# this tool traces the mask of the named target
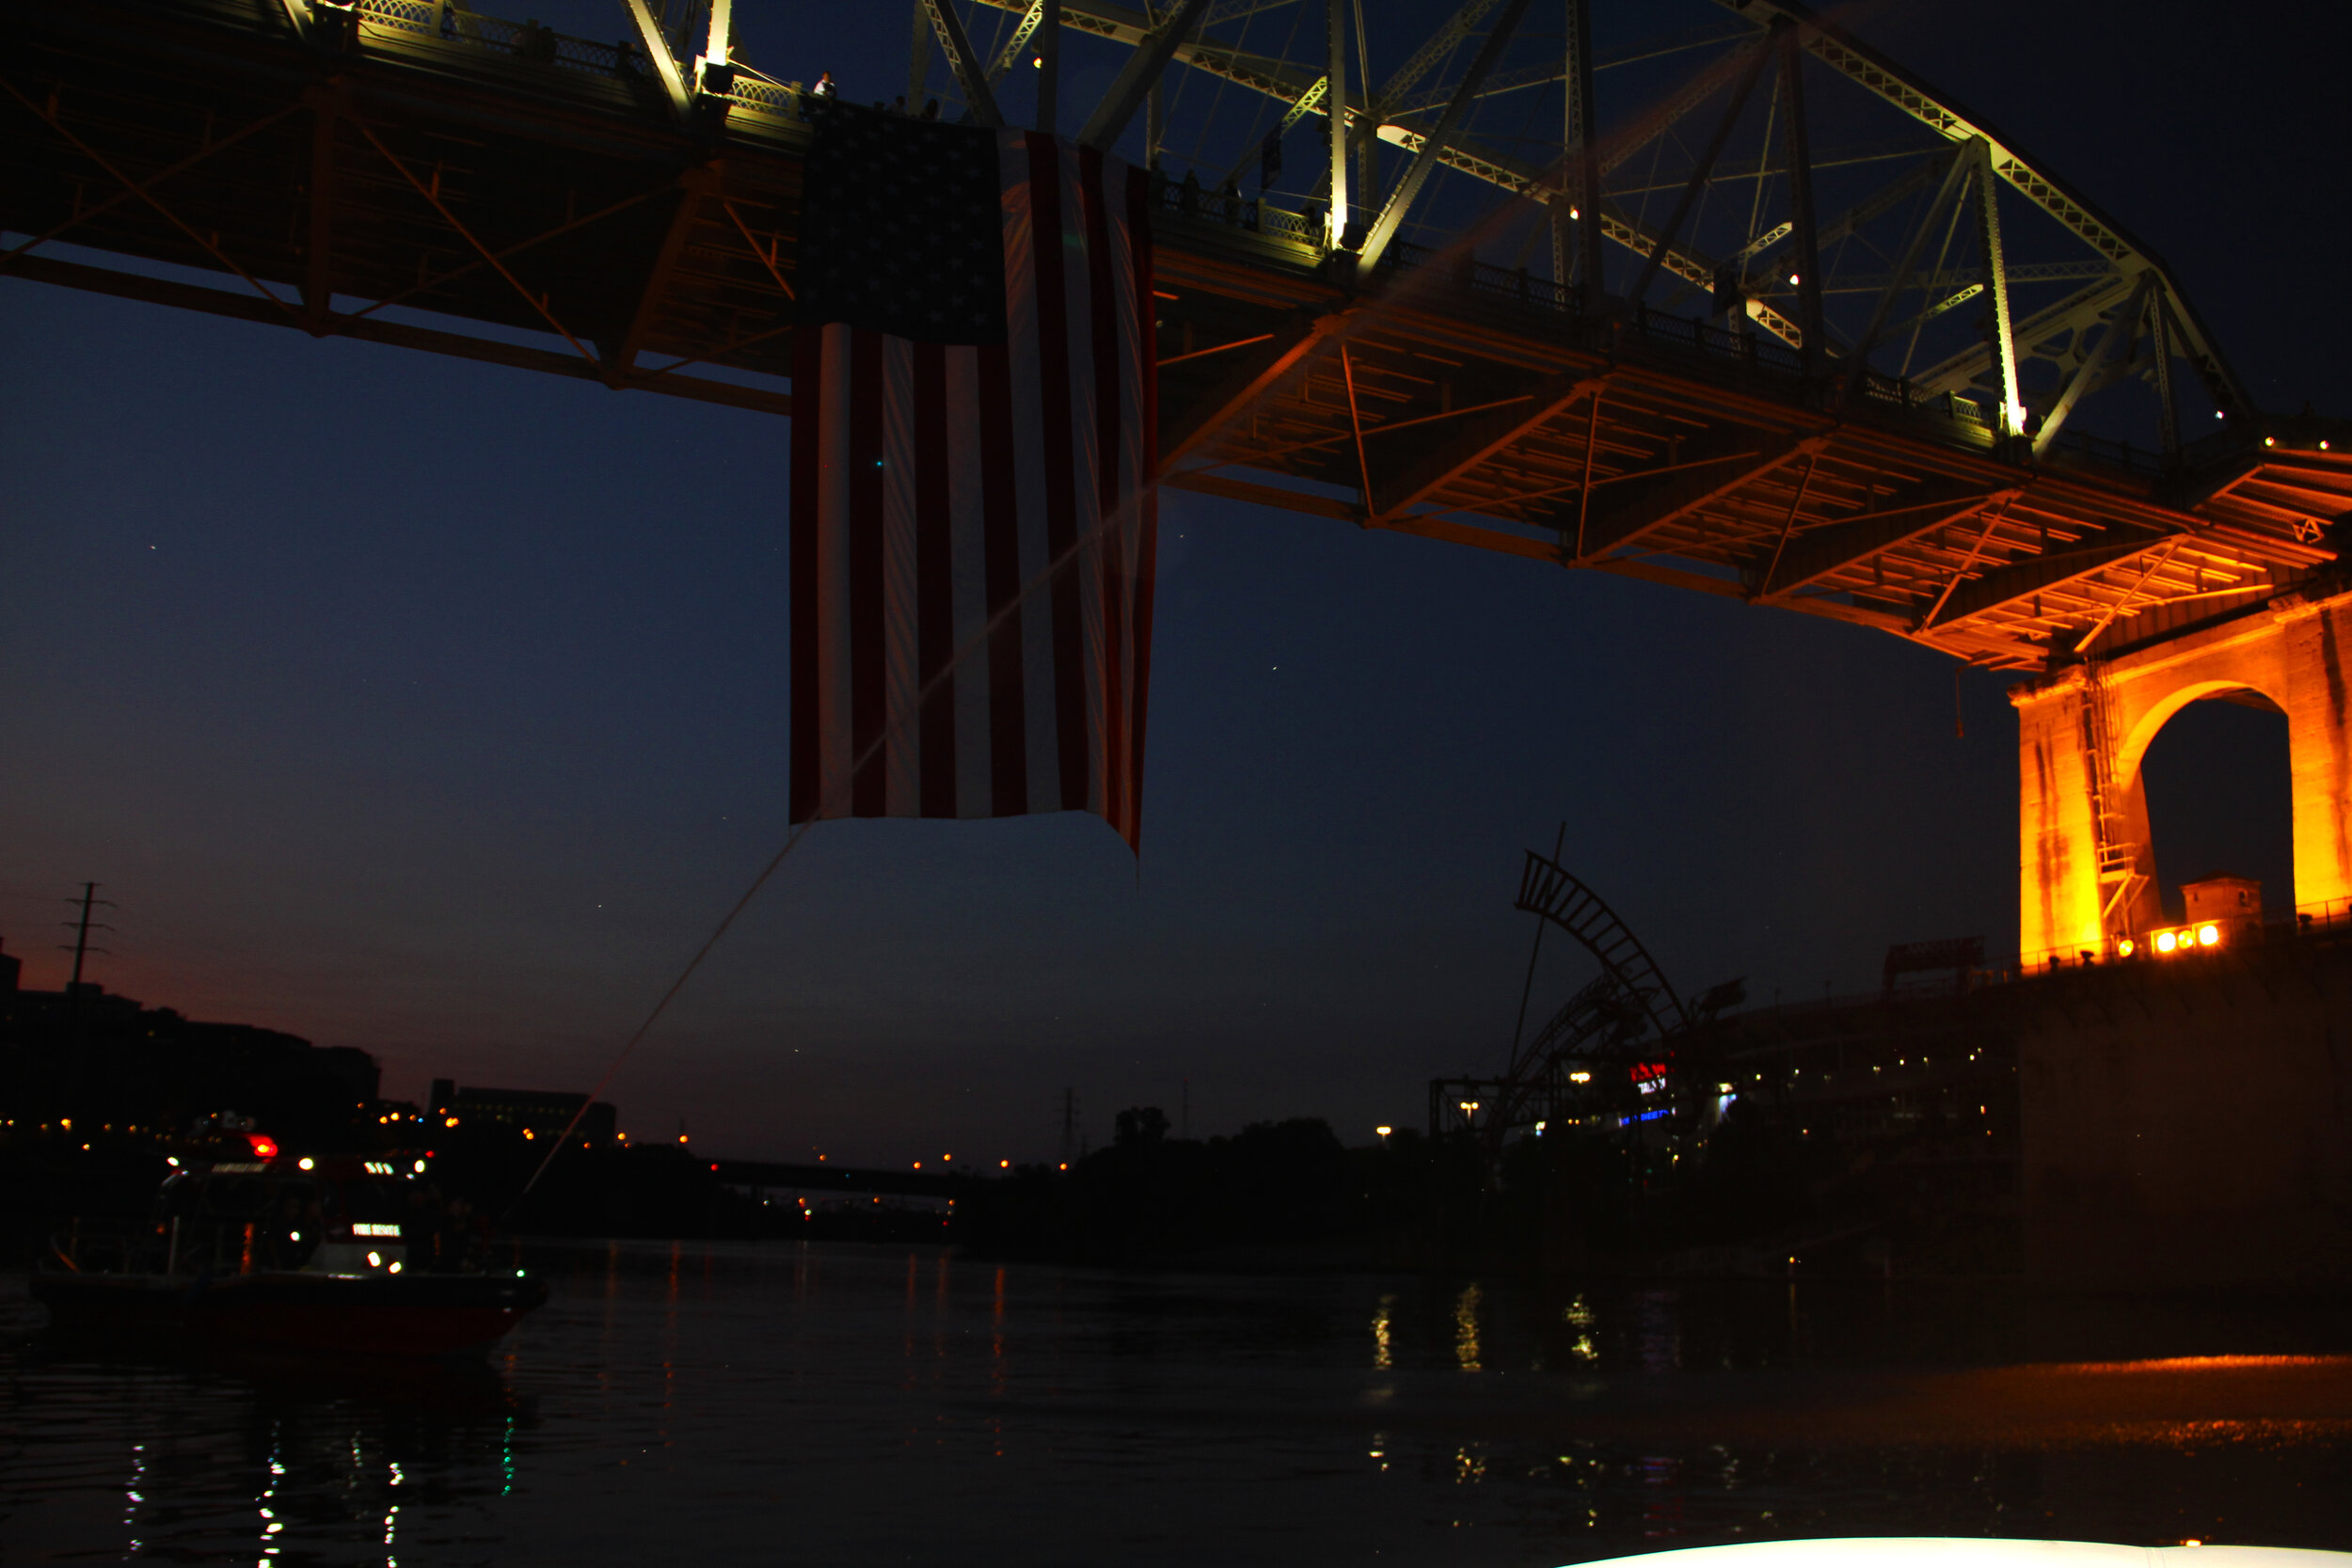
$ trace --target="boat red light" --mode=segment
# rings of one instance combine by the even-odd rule
[[[275,1158],[280,1150],[276,1142],[268,1136],[258,1133],[248,1133],[246,1138],[256,1158],[266,1160]]]

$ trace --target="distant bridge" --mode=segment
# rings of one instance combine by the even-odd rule
[[[1034,119],[1057,128],[1064,51],[1109,51],[1118,73],[1077,127],[1081,138],[1166,166],[1156,228],[1163,484],[1826,617],[1890,633],[1979,666],[2040,674],[2090,668],[2291,603],[2334,643],[2336,519],[2352,509],[2352,426],[2263,416],[2161,260],[2079,191],[1923,82],[1788,0],[1684,0],[1700,26],[1641,40],[1608,28],[1661,8],[1571,3],[1566,36],[1518,32],[1530,0],[1470,0],[1374,73],[1337,0],[1178,0],[1149,14],[1102,0],[917,0],[911,102],[937,90],[949,116],[1002,124],[1032,92]],[[803,124],[797,91],[736,56],[728,0],[624,0],[603,42],[485,16],[453,0],[0,0],[0,275],[740,407],[787,415]],[[2109,736],[2094,681],[2037,709],[2025,768],[2026,949],[2102,950],[2139,918],[2137,742]],[[2296,719],[2297,884],[2306,900],[2352,898],[2351,779],[2304,761],[2342,752],[2346,721],[2306,649],[2261,677]],[[336,425],[399,441],[398,414],[354,397]],[[2197,692],[2254,688],[2228,673]]]
[[[732,1186],[867,1195],[910,1196],[958,1198],[998,1178],[993,1173],[967,1171],[858,1168],[829,1164],[782,1163],[723,1159],[707,1163],[720,1181]]]

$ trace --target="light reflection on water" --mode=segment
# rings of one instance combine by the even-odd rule
[[[1823,1286],[1533,1288],[1510,1280],[1170,1275],[1004,1264],[917,1249],[660,1243],[542,1248],[554,1298],[485,1366],[333,1368],[119,1357],[16,1331],[40,1320],[17,1278],[0,1284],[0,1557],[11,1562],[96,1558],[287,1564],[671,1560],[686,1548],[731,1561],[1102,1563],[1436,1561],[1527,1565],[1756,1536],[1907,1532],[2352,1546],[2352,1363],[2326,1323],[2219,1323],[2187,1314],[2037,1309],[1985,1293]]]

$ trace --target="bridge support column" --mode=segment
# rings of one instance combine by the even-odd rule
[[[2092,805],[2091,750],[2085,742],[2089,684],[2077,668],[2012,689],[2010,696],[2019,712],[2020,772],[2020,959],[2029,968],[2042,967],[2052,956],[2103,948],[2098,836]]]
[[[2111,658],[2066,668],[2010,689],[2020,722],[2020,952],[2028,970],[2111,952],[2114,941],[2163,923],[2140,768],[2148,748],[2169,719],[2190,703],[2220,696],[2285,713],[2288,724],[2294,844],[2294,888],[2265,888],[2265,903],[2274,915],[2290,908],[2328,920],[2352,916],[2352,592],[2321,596],[2283,595],[2262,608]]]

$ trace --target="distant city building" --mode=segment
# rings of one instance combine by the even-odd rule
[[[559,1136],[586,1103],[574,1135],[590,1142],[614,1139],[616,1132],[616,1110],[610,1102],[590,1102],[580,1094],[457,1085],[451,1078],[433,1080],[428,1103],[428,1115],[437,1120],[455,1116],[461,1127],[469,1121],[491,1121],[543,1137]]]
[[[320,1048],[298,1037],[255,1025],[191,1021],[170,1007],[150,1007],[89,981],[53,991],[23,989],[21,963],[14,956],[0,955],[0,1114],[21,1121],[73,1117],[173,1134],[229,1114],[250,1118],[273,1135],[324,1148],[346,1144],[372,1111],[379,1091],[379,1069],[369,1053],[350,1048]]]

